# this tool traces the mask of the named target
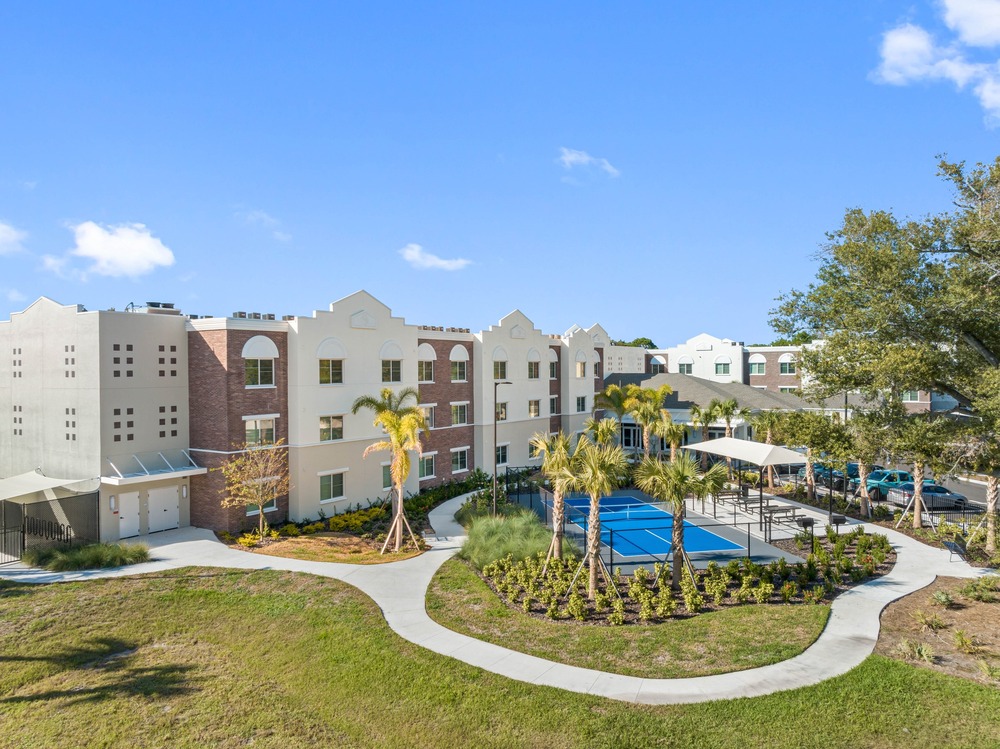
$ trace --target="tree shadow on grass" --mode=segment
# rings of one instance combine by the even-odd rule
[[[138,649],[136,644],[110,638],[100,638],[78,648],[69,648],[44,656],[18,656],[0,655],[0,663],[18,661],[46,661],[71,669],[95,671],[95,679],[103,677],[109,683],[0,698],[0,704],[39,702],[57,699],[68,699],[69,704],[94,702],[116,697],[144,696],[161,698],[187,694],[196,690],[196,680],[188,676],[194,667],[186,665],[134,666],[128,662]]]

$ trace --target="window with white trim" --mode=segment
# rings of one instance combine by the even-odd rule
[[[528,373],[528,379],[539,379],[540,375],[540,362],[536,361],[530,361],[527,363]]]
[[[277,509],[277,498],[273,498],[264,504],[263,509],[265,513],[273,511]],[[259,506],[249,505],[246,512],[247,517],[259,515]]]
[[[382,486],[383,490],[391,490],[393,486],[391,470],[391,463],[386,463],[381,465],[382,471]]]
[[[540,400],[528,400],[528,416],[532,418],[539,417],[540,415]]]
[[[507,380],[507,361],[494,361],[493,364],[493,380]]]
[[[678,367],[679,374],[693,375],[693,362],[679,362]]]
[[[401,360],[382,360],[381,368],[382,372],[382,383],[401,382]]]
[[[498,402],[496,405],[496,421],[507,421],[507,402]]]
[[[431,455],[421,455],[419,459],[418,470],[418,475],[419,479],[435,478],[435,457],[432,453]]]
[[[468,423],[468,404],[466,403],[451,404],[451,417],[452,425],[463,425]]]
[[[451,451],[451,468],[453,474],[463,472],[468,470],[468,448],[457,449]]]
[[[762,361],[758,362],[751,361],[749,364],[749,375],[762,375],[766,374],[766,362]]]
[[[794,386],[779,386],[779,392],[789,394],[795,394],[798,390],[798,388]]]
[[[558,361],[549,361],[549,379],[552,380],[558,379]]]
[[[503,465],[507,464],[508,460],[508,445],[506,444],[496,446],[496,461],[497,465]]]
[[[435,428],[435,419],[436,407],[432,405],[428,405],[419,407],[425,419],[428,428],[431,429]]]
[[[796,374],[796,362],[792,360],[785,361],[779,362],[779,374],[784,375],[792,375]]]
[[[337,359],[318,359],[319,369],[319,384],[323,385],[332,384],[343,384],[343,360]]]
[[[434,381],[434,361],[418,361],[418,382],[425,383],[430,383]]]
[[[919,391],[913,390],[907,390],[902,392],[902,402],[919,402]]]
[[[467,361],[451,361],[451,382],[463,382],[467,381]]]
[[[343,416],[321,416],[319,420],[320,422],[320,441],[323,442],[339,440],[343,440]]]
[[[273,418],[267,418],[259,419],[256,418],[244,420],[245,428],[245,443],[250,446],[255,446],[274,443],[275,421]]]
[[[551,396],[550,399],[550,415],[555,415],[559,413],[558,400],[558,396]]]
[[[586,377],[586,362],[578,361],[576,364],[576,378],[582,378]]]
[[[270,387],[274,386],[274,363],[273,359],[245,359],[245,387]]]
[[[345,472],[338,472],[320,476],[320,502],[327,502],[345,498]]]
[[[578,396],[576,399],[576,409],[578,413],[587,411],[587,400],[586,396]]]
[[[538,458],[540,454],[539,448],[535,445],[533,441],[529,441],[528,446],[528,460],[534,460]]]
[[[715,373],[717,376],[726,375],[730,375],[730,362],[715,362]]]

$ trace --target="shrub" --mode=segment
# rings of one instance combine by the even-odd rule
[[[956,649],[963,653],[972,655],[980,652],[981,647],[976,638],[970,636],[963,630],[959,629],[954,632],[954,642]]]
[[[306,525],[301,529],[303,534],[314,534],[326,530],[327,526],[323,521],[318,521],[311,524]]]
[[[928,615],[923,610],[918,610],[912,615],[919,625],[920,624],[922,629],[928,629],[934,632],[940,631],[948,626],[937,614]]]
[[[251,548],[256,546],[259,544],[260,538],[255,531],[253,532],[249,532],[244,534],[237,539],[237,543],[245,548]]]
[[[288,523],[277,530],[280,536],[292,537],[296,537],[300,535],[299,527],[292,523]]]
[[[29,566],[45,568],[51,571],[67,571],[121,567],[148,561],[150,557],[148,546],[140,544],[119,544],[98,543],[81,546],[62,546],[45,549],[27,549],[23,556],[23,562]]]
[[[478,518],[470,525],[468,537],[457,556],[468,561],[478,570],[482,570],[487,565],[509,555],[516,561],[525,560],[539,553],[545,554],[551,542],[551,534],[531,511],[524,510],[511,516],[486,517]],[[571,557],[575,553],[571,543],[564,541],[564,556]]]
[[[1000,592],[1000,576],[996,575],[991,575],[976,579],[971,580],[959,590],[962,596],[981,602],[990,603],[997,601],[997,593]]]
[[[685,607],[688,612],[694,614],[698,613],[704,605],[704,598],[698,590],[696,584],[687,576],[683,576],[681,582],[681,589]]]
[[[931,597],[930,602],[932,605],[941,606],[947,609],[952,608],[955,604],[954,599],[948,591],[939,590],[933,593]]]
[[[936,659],[933,649],[929,645],[903,638],[896,646],[896,650],[899,655],[906,660],[919,660],[928,663],[934,663]]]

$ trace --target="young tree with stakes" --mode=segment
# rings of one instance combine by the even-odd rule
[[[552,490],[553,498],[552,518],[553,536],[546,558],[546,565],[551,557],[562,559],[563,533],[565,510],[565,496],[572,487],[574,480],[570,467],[570,437],[561,431],[554,435],[538,433],[532,437],[531,444],[542,460],[541,471],[548,480]]]
[[[420,433],[428,428],[423,412],[415,404],[419,399],[418,391],[410,386],[395,393],[391,388],[383,388],[378,397],[362,396],[356,399],[352,406],[352,413],[356,414],[362,409],[371,410],[375,415],[373,424],[383,430],[386,438],[368,446],[363,453],[363,459],[373,452],[386,451],[390,452],[390,473],[394,487],[392,520],[387,537],[382,549],[383,555],[391,540],[395,552],[402,548],[402,534],[404,525],[415,546],[419,549],[419,543],[404,514],[403,488],[411,469],[410,451],[421,452]],[[411,399],[414,403],[407,405]]]

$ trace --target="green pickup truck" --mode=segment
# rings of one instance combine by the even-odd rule
[[[873,471],[868,475],[866,483],[868,490],[869,498],[874,501],[880,501],[885,499],[889,490],[896,488],[905,483],[913,481],[912,475],[907,471],[891,469]],[[860,494],[860,479],[853,479],[850,485],[854,490],[855,497]]]

